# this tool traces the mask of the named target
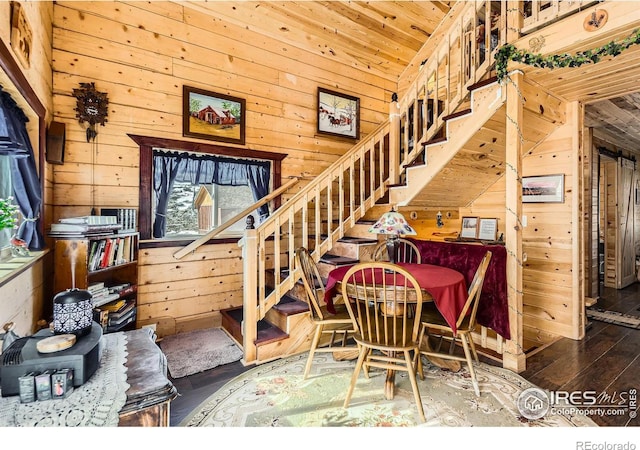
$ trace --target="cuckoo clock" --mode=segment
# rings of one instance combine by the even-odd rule
[[[75,111],[76,111],[76,116],[81,124],[88,121],[89,126],[86,131],[87,141],[88,142],[96,138],[97,132],[95,128],[96,123],[104,126],[107,120],[108,110],[108,101],[107,94],[97,91],[93,82],[89,83],[80,83],[81,88],[73,90],[73,95],[77,100]]]

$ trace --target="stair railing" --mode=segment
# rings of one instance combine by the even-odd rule
[[[299,177],[293,177],[286,183],[245,209],[228,220],[219,226],[211,230],[207,233],[200,237],[181,249],[177,251],[173,255],[175,259],[180,259],[189,253],[194,251],[202,245],[206,243],[211,239],[218,235],[263,205],[268,203],[286,191],[300,181]]]
[[[506,43],[507,0],[493,1],[469,2],[464,9],[452,23],[447,33],[428,59],[423,64],[417,77],[398,104],[399,111],[401,111],[399,163],[402,168],[422,156],[424,144],[434,137],[444,124],[447,116],[453,113],[467,101],[468,88],[486,78],[495,63],[495,56],[499,47]]]
[[[493,65],[496,50],[506,40],[506,0],[496,1],[469,2],[452,25],[445,39],[440,42],[403,98],[391,104],[389,120],[384,122],[290,199],[255,229],[246,230],[239,244],[243,248],[244,293],[242,330],[245,363],[251,363],[257,360],[257,323],[294,285],[299,278],[298,270],[288,271],[293,268],[295,249],[300,246],[308,248],[316,262],[386,193],[389,184],[397,183],[403,166],[408,165],[421,153],[422,144],[433,138],[444,123],[446,116],[461,106],[467,97],[467,88],[486,77]],[[273,290],[267,293],[266,283],[269,270],[272,274]]]
[[[246,230],[240,244],[243,248],[244,274],[243,341],[246,362],[254,362],[256,355],[257,322],[292,288],[299,277],[295,274],[287,273],[288,268],[294,268],[294,255],[296,247],[305,246],[316,261],[334,245],[385,193],[389,174],[389,137],[391,125],[389,121],[385,121],[321,174],[305,186],[255,229]],[[272,272],[274,289],[269,294],[265,288],[268,270]]]

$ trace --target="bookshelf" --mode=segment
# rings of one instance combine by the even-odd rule
[[[101,324],[105,332],[119,331],[136,328],[137,310],[138,246],[139,234],[135,232],[109,232],[111,233],[70,236],[56,236],[55,247],[55,266],[54,287],[56,293],[72,288],[85,289],[92,293],[94,305],[94,320]]]

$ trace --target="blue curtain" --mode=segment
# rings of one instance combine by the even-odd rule
[[[44,240],[40,231],[39,223],[40,219],[39,215],[42,199],[41,187],[37,171],[33,149],[26,128],[27,117],[9,94],[0,88],[0,155],[10,156],[11,178],[14,196],[24,220],[18,229],[17,237],[27,242],[30,249],[39,250],[44,247]]]
[[[269,193],[271,163],[267,161],[237,159],[214,155],[200,155],[154,150],[154,189],[156,193],[156,213],[153,230],[153,236],[157,238],[164,237],[166,230],[166,222],[165,217],[169,197],[175,182],[189,182],[193,185],[206,184],[213,184],[235,186],[249,186],[256,202]],[[259,208],[260,220],[263,220],[270,215],[268,205],[264,205]]]

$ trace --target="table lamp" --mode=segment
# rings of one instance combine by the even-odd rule
[[[416,231],[409,225],[403,215],[396,211],[392,207],[392,210],[386,213],[368,230],[370,233],[383,234],[387,236],[386,244],[390,262],[395,265],[398,245],[398,239],[400,235],[417,235]]]

